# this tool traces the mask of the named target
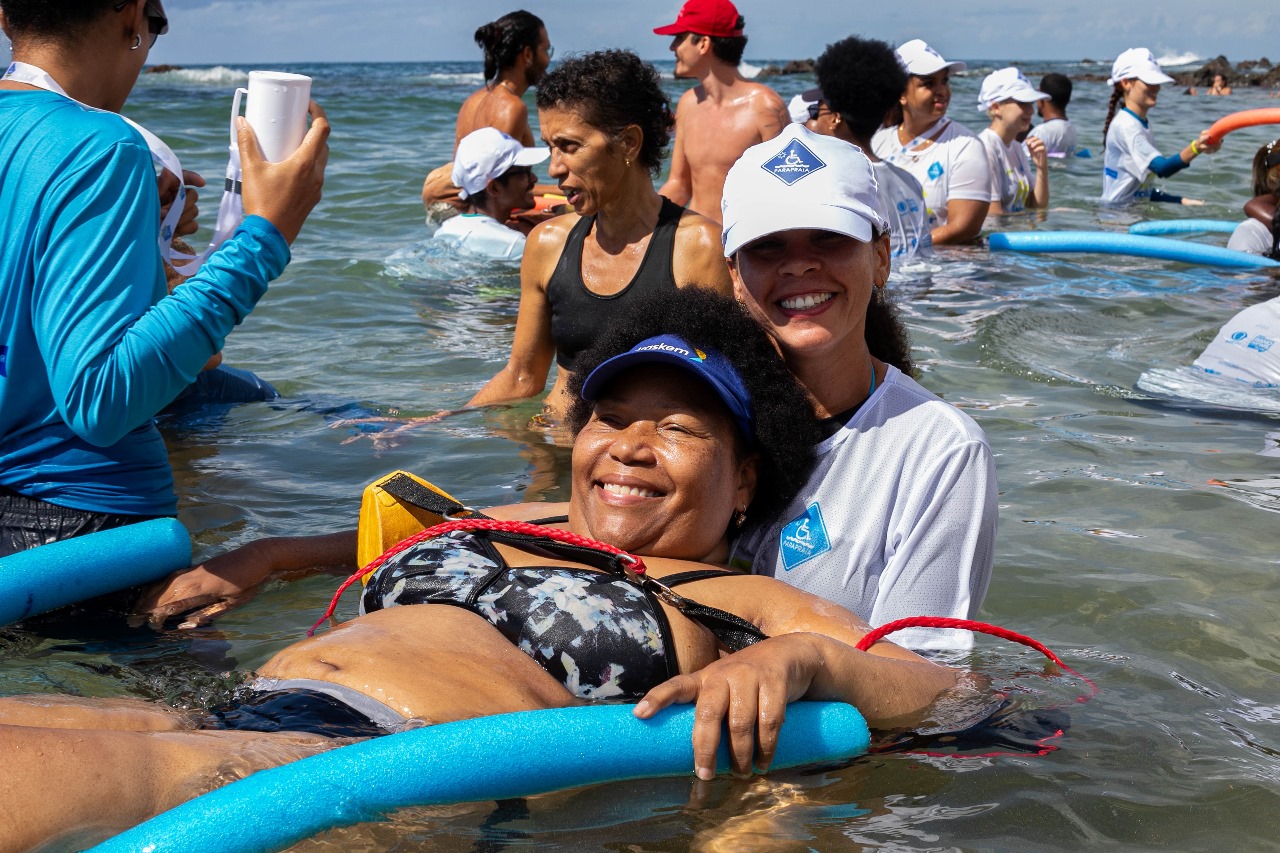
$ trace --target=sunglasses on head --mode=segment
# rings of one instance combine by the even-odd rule
[[[148,32],[150,36],[150,46],[154,46],[159,36],[168,32],[168,20],[161,0],[147,0],[144,7],[144,11],[148,21]],[[131,0],[125,0],[113,7],[116,12],[121,12]]]
[[[1270,169],[1280,165],[1280,150],[1276,150],[1280,142],[1280,138],[1268,144],[1264,164],[1266,169]]]

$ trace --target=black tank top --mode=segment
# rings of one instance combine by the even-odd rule
[[[616,318],[621,317],[638,298],[653,293],[674,292],[677,286],[673,274],[674,241],[678,223],[685,209],[663,197],[658,221],[640,265],[627,287],[612,295],[599,295],[588,290],[581,276],[583,242],[594,224],[595,217],[583,217],[572,229],[547,287],[547,296],[551,311],[551,330],[557,353],[557,365],[573,372],[578,355],[595,341],[602,330]]]

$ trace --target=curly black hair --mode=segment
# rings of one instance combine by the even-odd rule
[[[114,8],[118,0],[0,0],[0,9],[3,13],[7,30],[10,36],[66,37],[76,35],[84,28]]]
[[[484,53],[484,75],[486,82],[495,80],[500,72],[512,66],[519,55],[526,47],[536,50],[544,24],[538,16],[523,10],[517,10],[478,28],[474,34],[474,40]]]
[[[700,349],[718,351],[737,369],[751,398],[755,435],[737,438],[734,449],[740,459],[749,450],[759,453],[757,489],[746,515],[751,522],[771,520],[802,489],[815,464],[814,448],[824,437],[810,397],[786,367],[768,335],[739,302],[703,287],[688,286],[671,293],[651,295],[634,306],[626,320],[613,326],[580,355],[568,388],[573,401],[564,421],[575,436],[591,417],[593,404],[581,398],[581,388],[590,371],[609,358],[627,351],[639,342],[658,335],[677,335]]]
[[[658,71],[629,50],[603,50],[570,58],[544,76],[538,86],[536,104],[539,109],[562,109],[575,111],[587,123],[611,135],[616,135],[628,126],[637,125],[644,134],[637,160],[655,176],[659,174],[674,125],[674,118]]]
[[[828,45],[815,64],[816,76],[826,104],[843,119],[855,137],[868,141],[880,127],[906,88],[908,75],[899,62],[892,46],[882,41],[854,36]]]

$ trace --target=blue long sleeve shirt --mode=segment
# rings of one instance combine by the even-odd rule
[[[0,329],[0,484],[27,496],[86,511],[169,516],[177,510],[166,450],[151,418],[193,380],[233,327],[244,319],[289,261],[289,246],[271,223],[251,216],[196,274],[168,296],[156,241],[160,214],[154,168],[144,141],[116,115],[88,109],[48,92],[0,92]]]

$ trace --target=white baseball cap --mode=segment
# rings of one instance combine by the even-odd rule
[[[791,121],[802,124],[809,120],[809,106],[818,102],[821,98],[806,98],[806,96],[817,90],[809,90],[807,92],[795,95],[788,104],[788,111]]]
[[[1164,73],[1150,50],[1145,48],[1131,48],[1121,53],[1113,63],[1111,76],[1107,81],[1107,85],[1113,85],[1123,80],[1136,78],[1149,85],[1160,85],[1174,82],[1173,78]]]
[[[548,147],[525,147],[517,140],[493,127],[484,127],[474,131],[462,139],[457,147],[451,177],[452,184],[462,189],[463,199],[483,192],[489,182],[501,176],[513,166],[531,166],[549,159],[550,152]]]
[[[982,84],[978,100],[978,110],[985,113],[991,106],[1011,99],[1023,103],[1031,103],[1050,98],[1051,96],[1034,88],[1019,69],[1011,66],[997,70],[987,75]]]
[[[922,39],[913,39],[899,46],[895,52],[902,66],[909,74],[919,76],[929,76],[945,68],[949,68],[959,71],[965,70],[967,66],[963,61],[947,61],[934,49]]]
[[[869,160],[859,147],[837,138],[811,132],[801,124],[791,123],[775,138],[748,148],[727,174],[722,197],[722,241],[725,257],[731,257],[742,245],[772,233],[797,229],[817,229],[835,232],[865,242],[888,230],[888,224],[878,211],[878,186]]]

